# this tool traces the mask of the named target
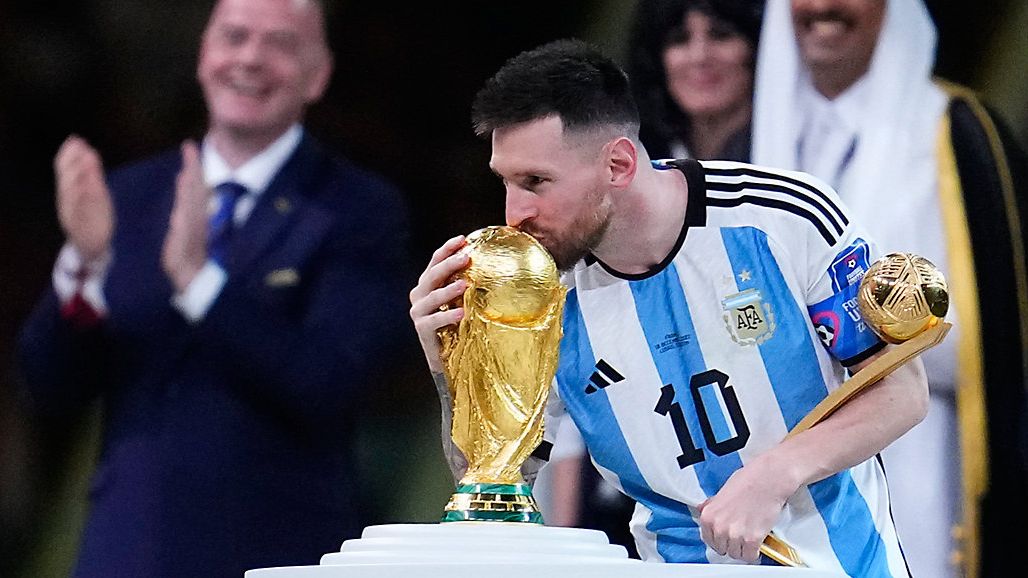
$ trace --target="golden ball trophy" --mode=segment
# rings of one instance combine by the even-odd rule
[[[944,276],[927,258],[908,253],[891,253],[874,262],[863,277],[858,290],[857,301],[863,319],[880,338],[894,346],[856,373],[833,391],[812,410],[787,434],[786,439],[810,428],[826,418],[856,395],[917,355],[941,342],[952,325],[943,321],[949,306],[948,289]],[[783,565],[798,567],[805,565],[792,547],[771,534],[764,541],[760,549],[761,553]]]
[[[471,261],[462,274],[468,285],[463,297],[464,316],[458,325],[441,329],[442,359],[453,403],[452,438],[468,462],[468,468],[444,510],[443,522],[470,521],[543,523],[529,485],[522,479],[521,466],[542,440],[544,407],[557,366],[559,342],[562,336],[561,319],[566,289],[560,282],[558,271],[549,253],[531,236],[509,227],[487,227],[468,235],[466,248]]]

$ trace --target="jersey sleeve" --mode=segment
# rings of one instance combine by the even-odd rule
[[[829,186],[814,180],[837,205],[845,218],[843,231],[832,244],[819,240],[810,242],[807,262],[810,283],[806,297],[809,317],[822,344],[843,366],[849,367],[866,359],[881,350],[885,345],[865,322],[859,310],[857,296],[861,280],[873,261],[878,257],[878,250],[860,224],[853,221],[846,207]]]
[[[860,223],[854,221],[848,209],[831,186],[808,173],[723,161],[705,161],[701,163],[706,172],[708,206],[724,208],[745,208],[730,219],[721,213],[716,225],[733,227],[754,226],[767,234],[769,247],[774,256],[791,274],[797,305],[806,308],[816,334],[832,356],[845,366],[857,364],[885,346],[864,322],[857,307],[856,295],[863,275],[877,256],[877,248]]]

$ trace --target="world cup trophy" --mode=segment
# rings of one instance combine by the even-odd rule
[[[457,326],[448,326],[439,331],[444,369],[453,402],[452,437],[468,461],[468,468],[445,508],[442,521],[497,521],[542,523],[542,515],[519,469],[542,440],[544,407],[557,366],[559,342],[562,336],[561,319],[566,289],[561,283],[552,257],[533,237],[510,227],[488,227],[469,234],[465,249],[471,261],[462,274],[468,285],[462,300],[465,314]]]
[[[856,395],[917,355],[942,342],[952,325],[943,321],[949,306],[948,288],[945,278],[932,262],[921,256],[909,253],[891,253],[874,262],[863,276],[857,294],[858,307],[865,322],[880,338],[894,346],[856,373],[833,391],[807,414],[785,437],[790,437],[808,429],[826,418]],[[793,548],[771,533],[761,546],[761,553],[782,564],[792,566],[804,565]]]

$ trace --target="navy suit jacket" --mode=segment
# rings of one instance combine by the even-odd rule
[[[110,314],[98,328],[78,332],[60,317],[58,300],[51,289],[24,326],[19,346],[30,399],[40,411],[60,416],[99,396],[104,400],[104,432],[100,459],[90,491],[90,509],[75,576],[138,577],[241,576],[245,570],[258,567],[312,564],[364,527],[350,446],[353,421],[365,393],[381,385],[373,378],[409,341],[406,214],[399,194],[381,179],[325,152],[306,135],[231,241],[224,289],[201,322],[191,325],[170,304],[173,290],[161,267],[160,257],[181,162],[176,150],[109,174],[117,220],[113,243],[114,259],[104,287]]]

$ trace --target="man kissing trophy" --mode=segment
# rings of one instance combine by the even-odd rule
[[[414,575],[489,574],[491,578],[521,578],[529,571],[537,578],[588,575],[594,578],[716,576],[726,578],[750,577],[766,571],[778,577],[833,578],[840,574],[826,570],[702,564],[646,564],[628,557],[623,547],[611,545],[601,531],[542,526],[542,517],[521,474],[521,466],[541,441],[545,406],[557,364],[565,293],[552,258],[532,237],[509,227],[486,227],[467,236],[468,266],[461,274],[468,283],[462,297],[449,306],[464,306],[465,314],[458,325],[440,330],[444,368],[448,384],[444,415],[452,414],[451,437],[466,459],[467,469],[445,509],[442,524],[393,524],[367,527],[361,539],[345,541],[340,552],[326,554],[318,567],[270,568],[246,572],[247,578],[395,578]],[[914,356],[941,341],[950,325],[942,321],[949,303],[945,280],[930,262],[915,255],[895,253],[878,260],[864,275],[858,299],[863,317],[883,339],[898,345],[836,389],[788,434],[812,427],[862,390]],[[789,545],[771,534],[761,548],[762,553],[787,566],[805,566]]]

